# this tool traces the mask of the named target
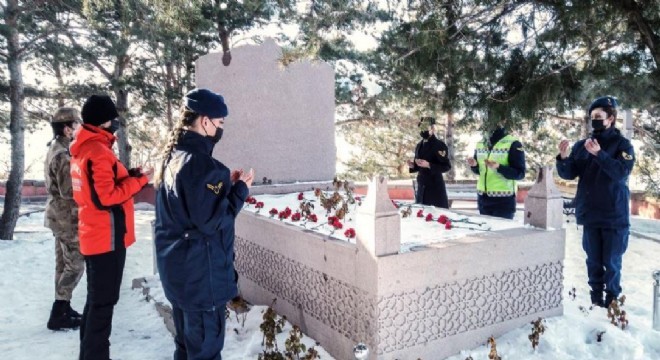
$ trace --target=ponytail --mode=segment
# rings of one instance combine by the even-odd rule
[[[183,105],[180,111],[181,114],[176,124],[172,130],[168,141],[163,151],[163,160],[160,167],[157,172],[154,179],[154,184],[156,189],[158,188],[163,180],[165,170],[171,159],[172,153],[178,142],[185,128],[192,125],[199,116],[199,114],[184,106]]]

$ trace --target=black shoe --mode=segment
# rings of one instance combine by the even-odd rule
[[[68,302],[63,300],[56,300],[53,304],[51,312],[50,317],[47,324],[47,328],[51,330],[64,330],[75,329],[79,328],[81,321],[79,318],[75,318],[69,315],[67,307]]]
[[[593,305],[601,307],[606,308],[605,302],[603,299],[603,291],[590,291],[590,293],[591,301]]]
[[[82,315],[76,311],[71,307],[70,302],[67,302],[66,304],[67,308],[67,312],[70,317],[79,319],[79,321],[82,317]]]

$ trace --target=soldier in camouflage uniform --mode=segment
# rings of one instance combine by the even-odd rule
[[[51,229],[55,238],[55,253],[56,257],[55,280],[55,299],[47,325],[49,330],[75,329],[80,326],[81,315],[71,308],[70,302],[72,293],[84,273],[84,260],[80,250],[78,235],[78,209],[73,197],[70,169],[70,160],[69,145],[80,122],[80,114],[75,108],[59,108],[52,118],[51,124],[55,138],[49,143],[49,149],[45,164],[45,181],[48,192],[48,197],[45,214],[45,226]]]

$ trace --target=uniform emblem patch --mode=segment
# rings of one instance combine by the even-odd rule
[[[633,158],[633,156],[625,152],[622,152],[622,157],[626,160],[632,160]]]
[[[446,155],[446,151],[438,151],[438,153],[441,157],[445,157]]]
[[[524,151],[523,147],[519,147],[516,149],[522,152],[524,152]]]
[[[221,180],[217,185],[209,184],[207,184],[207,188],[214,192],[216,195],[220,194],[221,188],[222,190],[223,183]]]

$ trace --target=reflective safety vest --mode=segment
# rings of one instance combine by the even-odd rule
[[[487,159],[498,163],[505,166],[509,166],[508,153],[511,146],[517,139],[510,135],[506,135],[493,146],[492,150],[489,150],[484,141],[478,143],[476,149],[477,160],[480,174],[477,185],[477,190],[480,195],[484,194],[493,197],[506,197],[515,195],[517,190],[517,182],[514,180],[507,179],[497,171],[486,166],[485,161]]]

